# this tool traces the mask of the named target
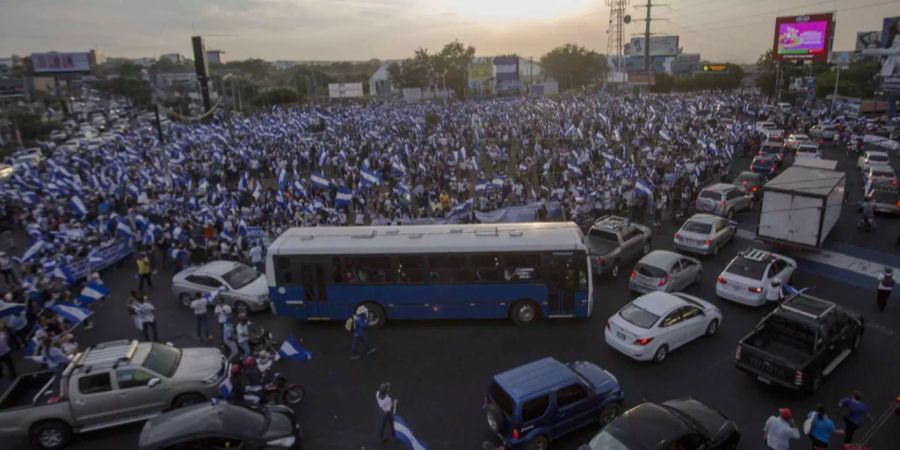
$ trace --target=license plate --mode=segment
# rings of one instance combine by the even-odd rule
[[[771,380],[761,376],[757,376],[757,380],[765,384],[771,384]]]
[[[624,340],[626,339],[626,335],[624,333],[620,332],[616,332],[617,339],[618,338],[622,340]]]

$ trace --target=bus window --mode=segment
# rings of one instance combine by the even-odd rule
[[[540,266],[540,255],[536,254],[507,254],[504,258],[505,263],[504,274],[505,281],[517,282],[515,281],[533,282],[541,279]]]
[[[477,281],[497,281],[501,280],[501,267],[500,257],[495,255],[471,255],[471,264]]]
[[[419,283],[425,281],[424,272],[424,257],[417,255],[411,256],[399,256],[396,258],[397,264],[396,268],[397,280],[398,283]]]
[[[362,284],[377,283],[391,283],[394,279],[390,257],[364,257],[355,256],[351,257],[347,257],[345,265],[347,271],[355,274],[357,282]]]
[[[287,256],[274,256],[274,266],[276,281],[277,285],[291,286],[296,284],[299,280],[298,271],[299,271],[298,258]]]
[[[349,279],[345,281],[345,275],[349,275],[342,271],[341,261],[340,257],[332,257],[332,262],[333,284],[341,284],[347,282],[351,282]]]
[[[432,281],[439,283],[445,283],[464,282],[468,281],[465,256],[459,255],[435,255],[429,257],[429,276]]]

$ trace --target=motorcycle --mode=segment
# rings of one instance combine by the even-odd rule
[[[868,216],[864,216],[859,218],[857,225],[857,228],[862,230],[866,232],[872,232],[876,227],[876,225],[874,217]]]
[[[289,383],[284,375],[278,372],[267,372],[264,377],[264,381],[262,390],[261,397],[267,401],[284,404],[295,405],[302,403],[305,397],[305,388],[301,385],[293,383]]]

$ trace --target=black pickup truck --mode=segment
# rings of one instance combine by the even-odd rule
[[[799,294],[786,300],[759,323],[751,333],[741,339],[736,350],[735,363],[737,368],[753,375],[761,382],[781,386],[789,389],[815,392],[821,385],[823,378],[827,376],[858,347],[864,332],[864,319],[859,315],[828,301],[803,294]]]

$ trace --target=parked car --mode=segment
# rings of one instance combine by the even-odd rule
[[[805,134],[790,134],[785,141],[786,146],[790,149],[795,150],[802,144],[812,144],[813,142],[809,136]]]
[[[47,371],[19,376],[0,399],[0,429],[5,437],[29,436],[35,445],[44,449],[57,449],[65,447],[74,434],[109,428],[146,420],[165,410],[183,407],[203,402],[218,395],[218,387],[227,375],[227,364],[224,356],[217,348],[177,348],[164,344],[122,340],[90,346],[82,353],[76,355],[63,373],[61,383],[51,382],[54,373]]]
[[[220,297],[224,299],[226,303],[240,313],[265,310],[269,308],[268,286],[264,275],[244,264],[232,261],[214,261],[203,265],[190,267],[176,274],[173,278],[171,289],[173,296],[179,300],[184,306],[189,306],[197,293],[205,294],[221,289]]]
[[[866,197],[873,202],[875,212],[885,214],[896,215],[900,215],[900,192],[896,187],[876,186],[874,190]]]
[[[717,255],[720,249],[732,241],[736,233],[736,223],[723,217],[707,214],[695,214],[685,222],[674,235],[673,244],[677,250],[709,255]]]
[[[655,250],[643,257],[636,265],[629,278],[629,288],[634,291],[644,293],[656,291],[673,292],[681,290],[689,286],[700,282],[702,275],[702,264],[695,258],[664,250]]]
[[[809,133],[810,137],[816,138],[827,141],[833,141],[837,134],[837,126],[830,124],[819,124],[821,125],[816,125],[810,128]]]
[[[886,152],[880,151],[865,151],[863,155],[859,156],[857,162],[857,167],[861,172],[865,172],[870,166],[886,166],[890,167],[890,157]]]
[[[785,256],[758,249],[749,249],[741,252],[734,258],[717,278],[716,293],[721,298],[752,306],[761,306],[766,303],[766,294],[771,285],[771,281],[776,278],[780,279],[783,284],[788,284],[797,266],[796,261]]]
[[[608,273],[611,277],[617,277],[622,266],[632,262],[651,251],[651,232],[649,228],[643,225],[634,223],[623,217],[608,215],[600,218],[592,225],[587,234],[587,241],[590,253],[590,259],[593,273],[599,275]]]
[[[822,155],[822,151],[818,145],[813,143],[805,143],[800,145],[796,149],[795,158],[808,158],[821,159]]]
[[[615,376],[591,362],[581,361],[565,364],[553,358],[547,357],[506,371],[494,376],[486,396],[483,409],[489,428],[502,439],[503,445],[512,450],[547,450],[552,441],[563,435],[594,423],[605,425],[617,417],[622,410],[624,395]]]
[[[240,405],[216,401],[174,410],[158,415],[146,422],[139,437],[138,446],[139,450],[211,449],[228,449],[255,450],[284,448],[289,449],[298,445],[302,432],[297,422],[295,413],[291,408],[279,405]]]
[[[579,450],[735,450],[740,440],[740,431],[736,424],[720,412],[713,409],[694,399],[685,398],[677,400],[672,400],[659,404],[644,402],[629,410],[604,428]]]
[[[864,172],[864,184],[867,186],[889,186],[896,187],[898,183],[896,174],[891,166],[877,166],[873,165],[868,167]]]
[[[734,213],[752,209],[753,205],[753,197],[741,187],[732,184],[722,183],[717,183],[712,185],[705,187],[699,193],[695,203],[695,209],[699,212],[708,213],[723,216],[728,218],[732,218]]]
[[[758,173],[767,178],[770,178],[776,174],[778,164],[777,157],[773,155],[757,155],[752,161],[750,165],[750,170],[753,172]]]
[[[742,171],[731,183],[737,186],[741,186],[746,192],[753,194],[754,200],[758,200],[760,194],[760,190],[765,183],[765,179],[761,174],[750,171]]]
[[[641,296],[629,303],[610,318],[606,323],[605,340],[608,345],[622,353],[638,361],[652,361],[659,363],[665,360],[670,352],[700,337],[713,335],[721,324],[722,315],[719,309],[710,303],[696,297],[681,293],[652,292]]]
[[[765,384],[773,384],[789,389],[816,392],[825,378],[859,346],[865,329],[863,317],[831,302],[803,294],[799,294],[785,301],[758,324],[751,333],[740,340],[735,355],[735,363],[737,368],[752,375]]]

